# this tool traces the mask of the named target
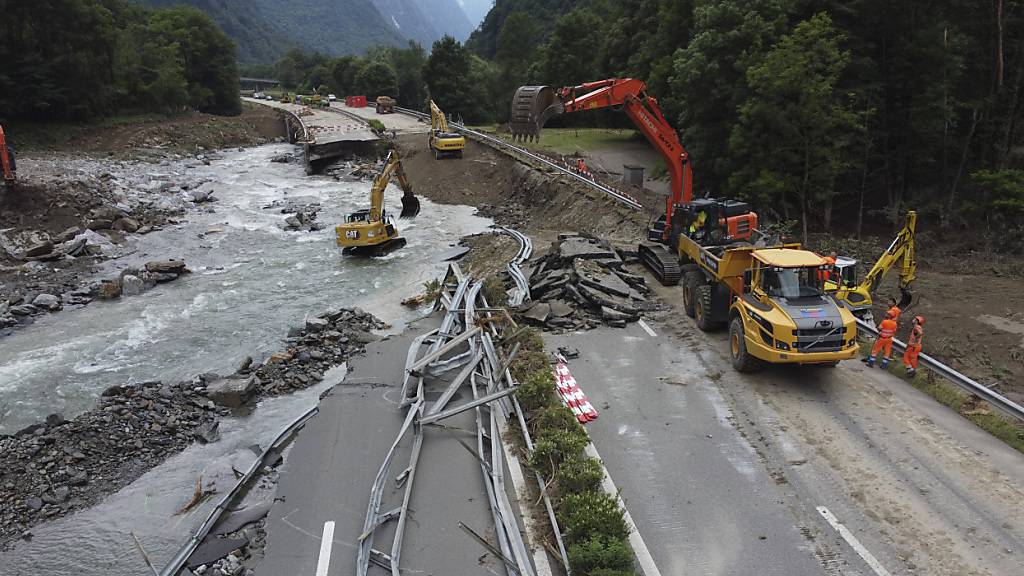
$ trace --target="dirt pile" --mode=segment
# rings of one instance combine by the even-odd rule
[[[643,310],[650,309],[653,305],[646,297],[649,291],[644,278],[624,270],[628,259],[636,259],[630,254],[625,260],[607,241],[588,236],[573,234],[562,234],[549,252],[530,264],[526,270],[533,302],[525,305],[519,313],[527,321],[554,330],[564,329],[568,330],[587,329],[603,324],[624,328],[627,323],[638,320]]]

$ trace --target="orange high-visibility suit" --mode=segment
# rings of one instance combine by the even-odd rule
[[[888,360],[891,356],[891,351],[894,337],[897,327],[897,323],[895,319],[888,317],[879,324],[879,335],[876,340],[872,349],[870,358],[874,359],[880,351],[884,349],[883,359]]]
[[[903,362],[908,371],[912,373],[917,371],[918,365],[918,358],[922,349],[923,331],[923,327],[916,321],[908,338],[906,350],[903,357]]]

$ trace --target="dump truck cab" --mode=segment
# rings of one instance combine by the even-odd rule
[[[856,338],[856,321],[851,311],[843,304],[824,291],[824,279],[830,268],[825,260],[816,254],[793,246],[750,251],[750,266],[745,274],[741,293],[735,299],[729,313],[730,335],[730,351],[737,369],[754,369],[761,363],[833,364],[856,356],[858,349]]]

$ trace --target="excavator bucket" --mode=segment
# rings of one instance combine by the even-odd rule
[[[408,193],[404,193],[401,199],[402,203],[402,209],[400,215],[400,219],[410,219],[416,217],[420,211],[420,202],[418,198],[412,194]]]
[[[903,311],[907,311],[911,307],[913,300],[913,294],[909,287],[900,287],[901,295],[900,299],[898,303],[898,307]]]
[[[553,116],[563,112],[562,104],[553,88],[546,86],[521,86],[515,92],[511,105],[510,130],[514,140],[539,140],[541,130],[548,119]]]

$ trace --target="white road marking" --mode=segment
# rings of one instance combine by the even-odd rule
[[[634,527],[628,538],[643,572],[644,576],[662,576],[645,542],[640,534],[611,477],[594,445],[590,443],[586,448],[587,455],[598,460],[601,464],[604,472],[604,477],[602,485],[604,490],[607,494],[615,496],[624,513],[624,517],[628,525]]]
[[[638,319],[638,325],[646,332],[652,337],[657,337],[657,333],[642,319]]]
[[[335,521],[327,521],[324,525],[316,573],[316,576],[327,576],[332,548],[335,525]]]
[[[837,518],[824,506],[818,506],[817,510],[825,519],[843,538],[865,562],[878,576],[892,576],[881,564],[856,538],[849,529],[839,522]]]

